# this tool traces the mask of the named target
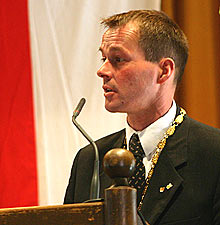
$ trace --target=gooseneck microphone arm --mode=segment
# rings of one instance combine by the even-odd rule
[[[93,148],[95,153],[94,166],[93,173],[90,190],[90,200],[96,200],[100,198],[100,189],[99,170],[99,154],[98,149],[96,144],[92,139],[80,125],[76,120],[76,118],[80,113],[86,101],[85,98],[82,98],[76,108],[73,113],[72,120],[73,123],[87,140],[89,141]]]

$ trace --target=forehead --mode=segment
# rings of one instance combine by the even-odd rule
[[[138,48],[138,44],[139,36],[137,29],[137,25],[136,27],[135,24],[131,23],[133,24],[126,24],[125,26],[117,28],[109,28],[104,34],[102,38],[102,41],[100,49],[101,51],[106,50],[110,48],[116,49],[121,47],[128,48]]]

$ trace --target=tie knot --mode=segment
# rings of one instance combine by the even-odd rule
[[[142,158],[145,157],[145,154],[139,139],[138,134],[134,133],[131,137],[129,143],[129,149],[134,155],[142,157]]]

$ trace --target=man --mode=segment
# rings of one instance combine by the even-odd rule
[[[136,10],[112,16],[101,22],[108,28],[104,34],[100,48],[102,55],[103,64],[96,74],[103,79],[103,87],[105,99],[105,108],[111,112],[127,113],[127,125],[126,129],[110,135],[97,141],[101,161],[108,150],[118,147],[122,147],[131,140],[131,146],[126,146],[132,151],[140,140],[142,152],[135,150],[142,169],[136,168],[144,171],[141,178],[135,175],[129,179],[130,185],[137,188],[138,198],[138,208],[142,213],[146,221],[151,225],[156,224],[188,225],[199,224],[206,225],[211,224],[220,225],[220,131],[200,123],[188,117],[183,109],[176,105],[173,99],[176,87],[182,76],[188,55],[188,47],[186,37],[179,27],[163,13],[151,10]],[[93,148],[89,145],[79,151],[74,161],[70,179],[65,198],[65,203],[82,202],[88,199],[92,173],[93,161]],[[101,194],[103,198],[103,190],[111,185],[111,181],[103,172],[102,167],[100,176],[101,184]],[[132,148],[134,133],[139,134]],[[144,179],[137,185],[136,179]]]

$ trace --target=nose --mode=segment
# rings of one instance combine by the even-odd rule
[[[109,61],[106,60],[102,65],[97,72],[97,75],[102,78],[105,79],[111,79],[113,73],[112,71],[112,67]]]

